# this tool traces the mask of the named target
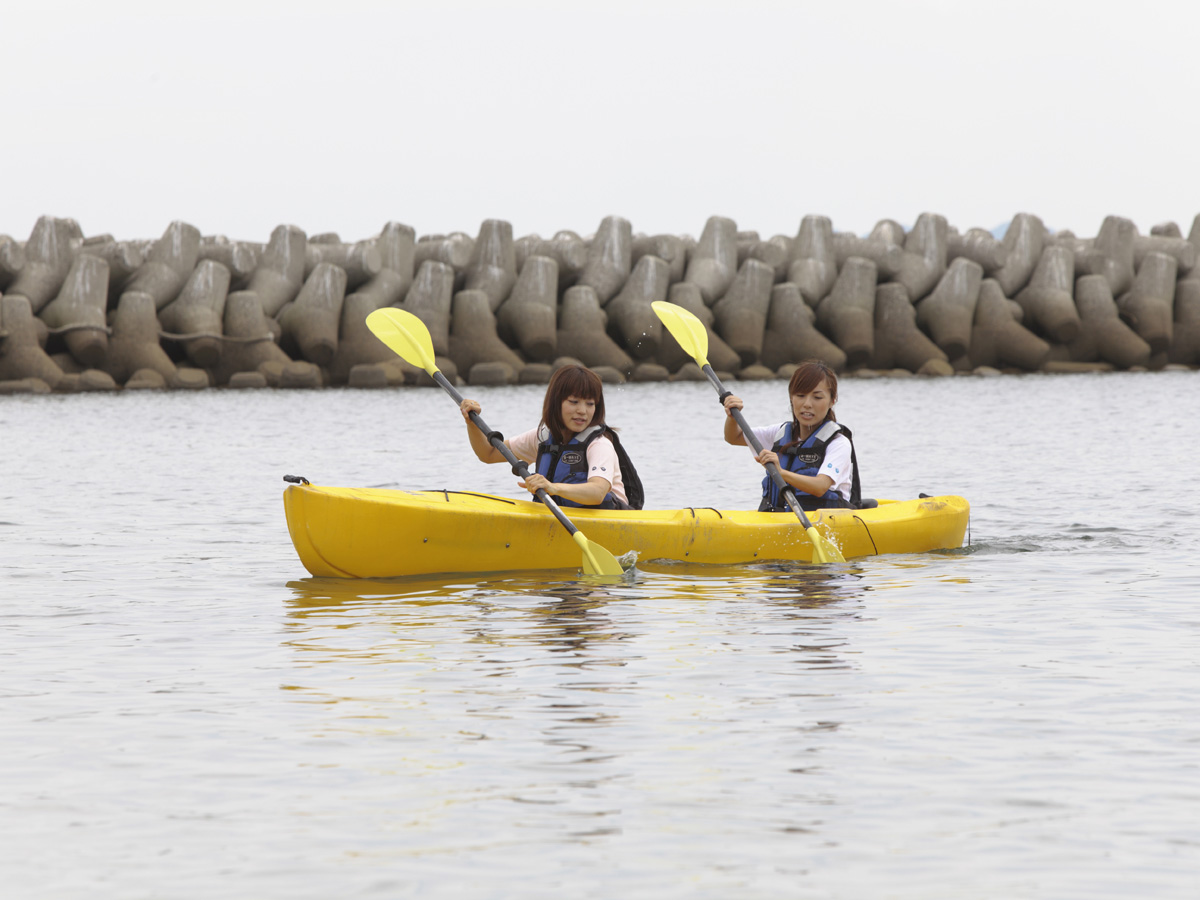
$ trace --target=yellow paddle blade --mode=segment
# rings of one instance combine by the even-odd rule
[[[677,305],[664,301],[655,301],[651,305],[654,312],[687,354],[693,358],[702,369],[707,365],[708,332],[703,323],[689,311]]]
[[[841,562],[846,562],[842,553],[830,542],[823,537],[814,526],[807,529],[806,533],[812,542],[814,550],[813,555],[813,560],[818,563]]]
[[[615,557],[606,549],[600,545],[589,541],[579,530],[572,536],[583,552],[583,560],[582,567],[585,574],[590,575],[620,576],[624,573],[624,569]]]
[[[372,333],[404,360],[423,369],[432,376],[437,370],[431,335],[423,322],[411,312],[391,307],[386,307],[372,311],[364,320]]]

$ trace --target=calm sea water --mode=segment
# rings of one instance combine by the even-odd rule
[[[867,495],[961,494],[973,503],[970,547],[958,552],[873,558],[826,570],[782,564],[711,568],[643,562],[630,584],[598,587],[563,571],[364,582],[310,579],[290,547],[281,506],[282,474],[303,474],[317,484],[487,490],[521,496],[506,468],[476,462],[452,402],[437,389],[0,397],[0,893],[9,898],[781,898],[1192,898],[1200,895],[1200,465],[1200,373],[843,381],[839,417],[853,428]],[[761,471],[744,450],[721,443],[722,414],[709,384],[610,386],[606,404],[647,485],[650,506],[753,507]],[[541,388],[474,389],[490,425],[512,434],[536,424]],[[784,384],[736,383],[752,423],[779,421],[787,410]]]

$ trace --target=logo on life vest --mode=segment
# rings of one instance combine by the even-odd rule
[[[582,461],[583,457],[578,451],[567,451],[562,454],[561,458],[561,462],[566,465],[571,466],[577,465]]]
[[[822,458],[822,454],[812,451],[801,451],[796,454],[797,459],[809,466],[818,464]]]

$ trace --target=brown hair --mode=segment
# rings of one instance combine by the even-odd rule
[[[567,439],[562,422],[562,405],[568,397],[574,396],[580,399],[590,399],[596,401],[591,425],[605,425],[605,415],[602,382],[592,370],[580,365],[566,365],[556,370],[551,377],[545,396],[542,414],[542,423],[546,425],[555,443],[564,443]]]
[[[821,360],[811,359],[799,364],[791,376],[788,388],[789,406],[791,395],[811,393],[823,380],[827,383],[830,396],[830,408],[825,419],[836,421],[836,416],[833,407],[837,402],[838,390],[837,376],[831,368]],[[793,416],[792,441],[785,445],[781,449],[791,448],[801,443],[799,424]]]

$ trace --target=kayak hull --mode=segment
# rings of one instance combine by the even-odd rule
[[[317,577],[376,578],[441,573],[493,572],[536,569],[580,569],[582,551],[543,504],[480,493],[325,487],[302,483],[285,488],[284,505],[290,536],[305,569]],[[620,511],[563,509],[588,540],[619,556],[635,550],[640,561],[662,559],[705,564],[736,564],[767,560],[812,561],[812,545],[798,519],[790,513],[766,513],[698,508]],[[961,547],[969,519],[969,503],[959,496],[942,496],[903,501],[880,501],[878,508],[863,510],[822,510],[808,514],[811,523],[849,559],[891,553],[917,553]]]

